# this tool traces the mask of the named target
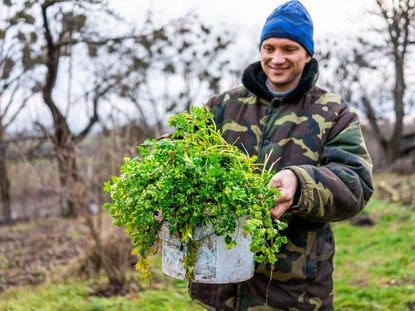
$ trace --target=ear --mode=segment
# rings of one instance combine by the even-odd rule
[[[306,59],[306,63],[309,63],[311,61],[312,57],[307,51]]]

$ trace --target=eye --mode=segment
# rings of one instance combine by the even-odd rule
[[[287,52],[291,53],[296,52],[300,49],[299,48],[295,46],[288,46],[283,49]]]
[[[274,50],[273,49],[271,46],[267,45],[265,46],[263,46],[262,50],[264,51],[262,52],[270,53]]]

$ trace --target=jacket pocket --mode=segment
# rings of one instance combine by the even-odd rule
[[[306,280],[315,280],[317,277],[317,273],[320,280],[331,276],[333,269],[333,263],[332,263],[335,250],[333,235],[331,228],[328,224],[320,230],[316,231],[310,230],[307,234],[306,264]]]
[[[309,280],[313,280],[316,278],[317,274],[318,267],[317,266],[317,239],[318,233],[315,231],[310,230],[307,232],[307,236],[306,261],[306,279]]]
[[[316,250],[316,254],[317,272],[320,278],[331,278],[333,270],[333,259],[335,251],[335,246],[334,239],[331,227],[329,225],[323,230],[317,233]]]

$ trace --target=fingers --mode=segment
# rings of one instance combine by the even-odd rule
[[[285,210],[284,212],[283,208],[279,207],[275,207],[269,210],[270,212],[271,218],[276,219],[278,219],[284,214]]]
[[[279,189],[281,196],[282,197],[274,197],[274,201],[276,206],[280,204],[287,203],[292,204],[294,198],[294,194],[290,191],[284,188],[279,188]]]
[[[270,209],[269,211],[272,218],[275,219],[279,219],[287,210],[290,206],[287,204],[282,204]]]
[[[268,187],[280,188],[282,185],[281,180],[278,175],[274,175],[271,179],[268,184]]]
[[[275,206],[269,210],[272,218],[277,219],[281,217],[291,206],[293,203],[294,198],[298,185],[298,180],[295,174],[290,170],[282,170],[273,176],[270,181],[268,186],[276,188],[281,192],[281,198],[274,197]]]
[[[295,193],[298,186],[298,180],[295,174],[290,170],[282,170],[273,176],[270,181],[268,185],[268,186],[273,187],[279,189],[282,193],[284,189],[286,192],[282,195],[287,195],[291,197],[293,197]]]
[[[288,198],[283,197],[281,198],[276,198],[274,199],[275,203],[275,206],[269,210],[270,213],[272,218],[277,219],[281,217],[290,207],[292,203],[292,199],[288,199]]]

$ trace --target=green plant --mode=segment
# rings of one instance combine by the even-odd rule
[[[144,277],[149,277],[148,256],[157,249],[158,234],[164,221],[170,222],[170,233],[177,233],[183,244],[190,246],[184,266],[190,273],[194,264],[196,243],[192,243],[192,237],[195,227],[212,223],[216,236],[224,235],[226,245],[231,248],[235,243],[229,234],[235,231],[240,217],[247,215],[248,219],[244,226],[244,231],[252,235],[251,249],[256,255],[254,259],[260,263],[265,261],[274,265],[280,246],[288,240],[278,233],[287,226],[286,222],[271,219],[268,209],[274,205],[274,196],[280,195],[277,189],[268,187],[268,182],[272,176],[271,169],[266,170],[263,164],[256,163],[256,157],[250,157],[240,151],[236,146],[228,144],[217,129],[208,109],[193,107],[192,114],[184,113],[173,115],[168,125],[176,127],[176,131],[168,138],[157,140],[148,140],[139,147],[141,158],[126,158],[121,170],[121,175],[105,183],[105,191],[110,193],[112,202],[105,205],[111,212],[115,225],[124,227],[133,240],[133,252],[139,256],[137,267]],[[187,277],[191,280],[192,274],[188,273]]]

